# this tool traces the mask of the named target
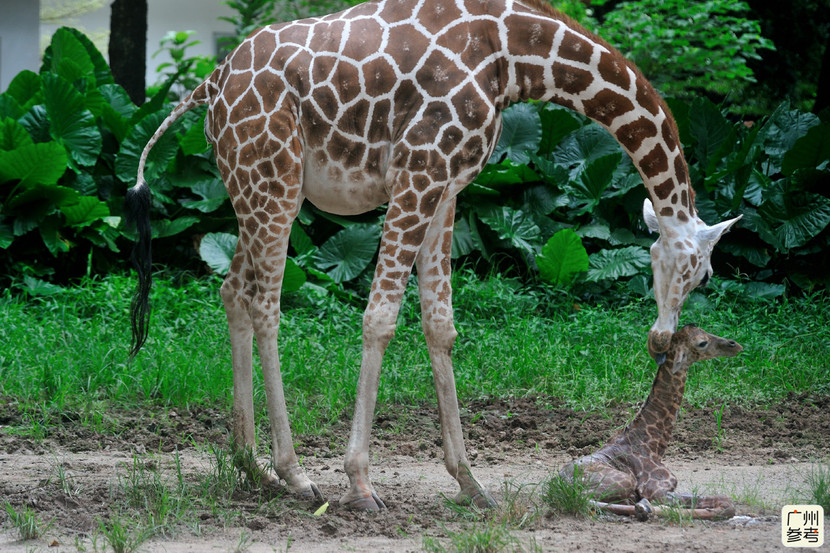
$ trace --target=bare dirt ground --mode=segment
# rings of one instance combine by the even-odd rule
[[[719,442],[715,409],[683,409],[665,462],[680,479],[678,490],[730,494],[738,500],[738,516],[729,521],[677,525],[658,519],[643,523],[609,515],[587,520],[553,515],[540,503],[541,484],[566,461],[596,449],[635,412],[637,406],[618,406],[603,412],[576,412],[545,398],[475,401],[463,406],[468,449],[478,478],[500,499],[505,492],[522,496],[518,503],[536,517],[514,534],[525,547],[533,540],[541,551],[620,552],[664,551],[747,552],[783,551],[779,516],[781,505],[803,499],[804,480],[814,461],[830,459],[830,397],[791,397],[770,409],[724,409]],[[341,465],[349,424],[345,419],[326,436],[297,436],[297,450],[307,471],[331,504],[322,516],[311,515],[319,505],[298,503],[285,496],[264,502],[254,491],[237,492],[223,509],[198,508],[190,520],[141,544],[140,552],[278,552],[378,551],[399,553],[423,550],[425,537],[439,540],[472,524],[447,507],[445,498],[456,494],[456,485],[443,468],[439,429],[434,408],[385,409],[395,415],[378,416],[371,450],[373,483],[389,509],[379,514],[352,513],[336,505],[348,482]],[[192,484],[204,480],[216,464],[206,445],[226,445],[228,414],[197,409],[160,416],[150,413],[107,413],[117,431],[95,432],[68,412],[37,441],[14,432],[24,418],[12,400],[0,397],[0,499],[21,511],[26,505],[52,526],[39,539],[22,542],[4,513],[0,515],[0,552],[21,553],[36,550],[62,552],[105,550],[106,542],[99,530],[99,520],[107,520],[124,500],[122,484],[136,458],[171,483],[176,481],[175,450],[179,457],[184,480]],[[73,488],[68,492],[60,485],[59,466]],[[830,551],[828,543],[818,551]]]

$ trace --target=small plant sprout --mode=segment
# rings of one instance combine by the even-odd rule
[[[725,406],[723,402],[718,410],[717,408],[714,412],[714,415],[716,423],[716,433],[712,440],[713,445],[717,448],[718,452],[722,450],[723,426],[722,427],[723,414]]]
[[[4,509],[13,527],[17,529],[19,535],[22,540],[31,540],[40,537],[51,525],[51,523],[45,525],[31,508],[27,506],[23,506],[16,510],[7,500],[3,502]]]

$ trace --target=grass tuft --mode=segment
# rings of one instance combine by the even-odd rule
[[[448,540],[440,540],[426,535],[423,540],[423,549],[429,553],[533,553],[542,552],[541,548],[532,537],[525,543],[506,526],[492,521],[483,521],[472,526],[456,531],[444,529]]]
[[[3,502],[4,509],[13,527],[17,529],[20,539],[25,541],[39,538],[52,524],[44,524],[33,510],[27,506],[22,506],[19,510],[14,508],[7,500]]]
[[[593,505],[593,493],[589,490],[582,477],[583,468],[575,464],[573,478],[564,478],[557,470],[544,484],[542,500],[554,514],[573,516],[581,518],[594,517],[595,509]]]
[[[830,465],[818,462],[813,464],[806,478],[806,487],[807,503],[814,505],[821,505],[826,513],[830,513]]]
[[[130,520],[122,517],[121,513],[112,513],[107,521],[99,520],[99,530],[108,542],[114,553],[132,553],[138,550],[141,545],[151,536],[151,532]]]

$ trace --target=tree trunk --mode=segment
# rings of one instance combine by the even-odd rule
[[[111,6],[109,53],[110,66],[116,83],[122,86],[136,105],[142,105],[146,98],[146,87],[145,78],[146,66],[147,0],[114,0]]]
[[[830,106],[830,39],[825,46],[824,54],[822,58],[821,69],[819,74],[816,98],[813,110],[815,114]]]

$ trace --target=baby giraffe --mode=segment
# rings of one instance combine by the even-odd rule
[[[693,496],[689,494],[676,494],[677,479],[661,462],[669,441],[683,396],[689,366],[696,361],[721,357],[733,357],[744,349],[737,342],[709,334],[693,325],[687,325],[673,335],[665,360],[659,367],[650,393],[644,404],[631,423],[613,437],[598,451],[569,463],[559,472],[562,478],[570,480],[580,476],[587,492],[592,493],[601,509],[619,514],[633,515],[646,520],[650,514],[661,514],[662,508],[652,507],[650,502],[669,503],[691,509],[694,518],[730,518],[735,512],[733,503],[727,496]]]

